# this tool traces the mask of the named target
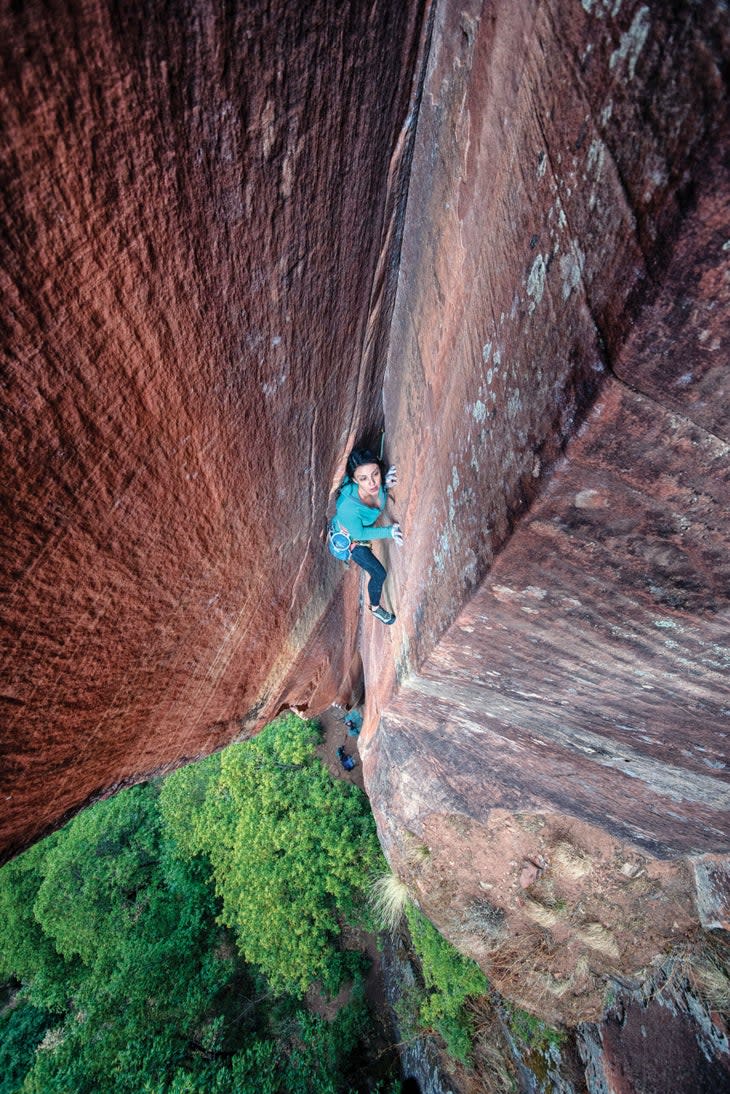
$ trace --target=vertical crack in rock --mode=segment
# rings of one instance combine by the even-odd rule
[[[370,296],[368,316],[358,368],[356,407],[360,409],[367,404],[366,383],[381,393],[386,350],[397,284],[401,246],[413,150],[437,4],[437,0],[427,0],[412,66],[412,83],[408,112],[395,142],[387,174],[384,222]],[[351,420],[350,437],[355,436]],[[371,429],[376,423],[374,419],[369,425]]]

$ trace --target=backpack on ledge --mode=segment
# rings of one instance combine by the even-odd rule
[[[335,516],[330,521],[328,529],[327,540],[327,545],[331,554],[340,561],[349,564],[350,555],[350,551],[352,544],[352,540],[349,533],[339,522]]]

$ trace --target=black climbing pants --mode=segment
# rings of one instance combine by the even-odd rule
[[[358,544],[351,552],[351,557],[353,561],[370,575],[368,587],[368,593],[371,606],[379,605],[382,588],[387,575],[387,571],[375,556],[369,547]]]

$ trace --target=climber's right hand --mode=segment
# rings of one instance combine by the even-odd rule
[[[402,530],[399,524],[395,523],[390,527],[391,537],[398,546],[403,546],[404,538]]]

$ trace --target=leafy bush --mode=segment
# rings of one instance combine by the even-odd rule
[[[445,1041],[447,1053],[459,1063],[469,1064],[474,1030],[466,1005],[469,998],[484,995],[488,989],[488,981],[476,963],[458,952],[413,904],[408,904],[405,912],[414,949],[419,959],[428,996],[419,1006],[419,1019],[423,1026],[437,1031]]]
[[[3,1037],[0,1094],[95,1094],[100,1090],[138,1094],[332,1094],[347,1088],[346,1068],[369,1019],[359,985],[363,955],[338,949],[341,924],[363,920],[369,876],[385,867],[365,796],[351,785],[333,781],[315,755],[316,729],[291,715],[277,721],[254,740],[179,771],[163,783],[134,787],[77,815],[68,825],[0,870],[0,980],[12,981],[12,1004],[0,1013]],[[299,998],[316,977],[333,992],[344,975],[355,982],[352,999],[331,1023],[307,1012]],[[237,957],[236,942],[249,963]]]
[[[42,1040],[52,1020],[46,1012],[24,1002],[18,1002],[7,1007],[0,1016],[0,1094],[15,1094],[32,1063],[37,1046]]]
[[[428,997],[428,992],[414,984],[407,984],[401,986],[399,995],[394,1004],[394,1008],[401,1037],[405,1041],[410,1041],[419,1037],[425,1031],[420,1017],[421,1009]]]
[[[369,876],[384,865],[367,799],[357,788],[332,778],[316,756],[317,729],[311,724],[291,714],[280,717],[253,740],[227,749],[221,756],[219,771],[206,771],[207,787],[203,803],[186,814],[177,804],[197,774],[189,769],[169,777],[162,795],[162,813],[177,844],[210,859],[217,892],[222,902],[220,921],[234,930],[243,957],[263,971],[273,990],[302,994],[315,979],[320,979],[327,991],[336,992],[343,976],[343,959],[334,946],[343,920],[362,924]]]

